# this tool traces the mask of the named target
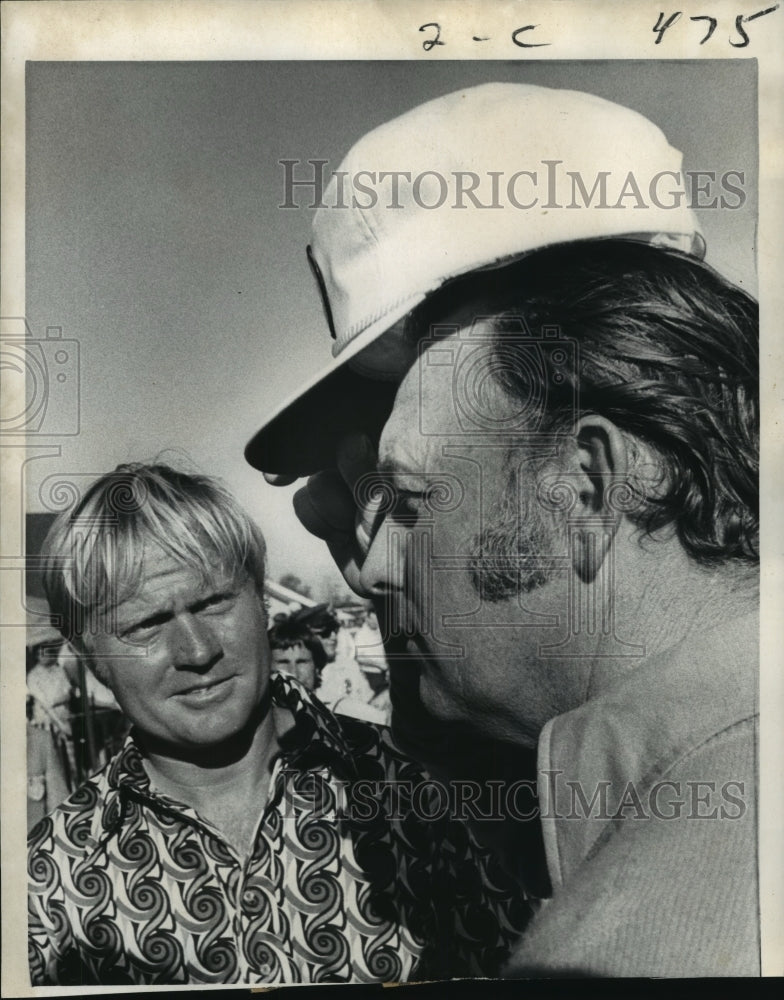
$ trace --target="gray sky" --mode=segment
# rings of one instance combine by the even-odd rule
[[[741,209],[699,212],[712,264],[753,291],[757,160],[755,62],[737,60],[722,62],[479,62],[27,63],[27,317],[34,334],[43,338],[47,326],[58,326],[80,346],[80,431],[60,438],[61,456],[29,463],[28,510],[48,509],[40,485],[51,476],[99,474],[121,462],[161,456],[223,477],[262,526],[269,541],[271,574],[292,571],[318,588],[336,576],[323,544],[309,538],[291,513],[291,489],[272,489],[243,460],[242,449],[265,413],[327,362],[331,344],[305,256],[313,213],[307,209],[283,211],[283,159],[327,159],[335,169],[351,144],[367,130],[427,99],[487,80],[528,82],[589,91],[636,109],[661,126],[673,146],[683,150],[685,170],[745,171],[748,200]]]

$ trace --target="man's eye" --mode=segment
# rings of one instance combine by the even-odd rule
[[[162,615],[158,616],[154,616],[132,625],[121,632],[121,636],[132,641],[143,641],[154,633],[165,621],[167,616]]]

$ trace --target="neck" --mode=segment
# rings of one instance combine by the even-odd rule
[[[145,764],[154,787],[196,808],[202,806],[205,799],[226,794],[241,795],[241,789],[257,790],[268,783],[271,762],[278,749],[278,737],[272,713],[266,710],[261,716],[257,715],[243,731],[225,744],[189,753],[180,748],[174,749],[143,735],[138,737],[145,754]]]
[[[687,556],[677,540],[643,542],[632,536],[616,553],[615,621],[617,637],[643,648],[641,656],[613,660],[603,659],[601,645],[597,648],[596,665],[591,678],[589,695],[599,693],[621,673],[636,669],[645,662],[669,655],[678,647],[692,645],[697,649],[726,624],[750,614],[758,609],[758,575],[755,568],[725,564],[712,567],[702,567]]]

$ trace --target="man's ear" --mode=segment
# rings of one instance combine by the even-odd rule
[[[574,451],[570,457],[571,473],[575,478],[578,500],[570,515],[579,522],[574,526],[572,558],[574,569],[584,582],[591,582],[599,571],[612,545],[621,515],[611,500],[619,485],[625,482],[628,468],[627,443],[619,428],[611,421],[597,414],[586,414],[575,425]]]

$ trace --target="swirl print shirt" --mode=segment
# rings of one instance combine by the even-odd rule
[[[281,673],[272,679],[274,703],[293,712],[295,727],[283,738],[249,857],[242,861],[217,830],[188,807],[152,790],[133,732],[118,755],[32,830],[29,839],[29,961],[32,985],[72,985],[385,982],[495,974],[530,916],[530,907],[474,842],[464,825],[439,815],[426,800],[428,784],[421,769],[396,748],[387,729],[334,715],[291,678]]]

